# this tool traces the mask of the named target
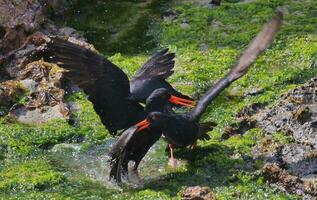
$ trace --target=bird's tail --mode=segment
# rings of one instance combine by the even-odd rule
[[[199,124],[199,134],[198,138],[199,140],[203,140],[205,141],[210,139],[210,137],[208,133],[208,132],[213,130],[213,129],[217,124],[214,122],[204,122]]]
[[[122,175],[126,174],[127,176],[128,172],[127,164],[123,163],[126,152],[124,151],[117,155],[112,155],[111,159],[110,160],[110,171],[109,178],[110,180],[114,180],[117,183],[121,183],[122,181]]]
[[[110,159],[110,180],[113,180],[118,183],[121,183],[122,181],[121,179],[122,175],[127,175],[128,173],[128,165],[126,157],[127,150],[126,152],[127,146],[128,144],[131,139],[137,128],[138,127],[133,126],[128,129],[122,133],[122,134],[114,145],[109,153]]]

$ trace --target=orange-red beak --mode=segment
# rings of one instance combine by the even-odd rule
[[[137,128],[136,132],[139,132],[149,127],[150,124],[146,119],[136,124]]]
[[[185,99],[178,97],[172,95],[169,100],[171,102],[177,105],[180,105],[192,108],[195,106],[195,101]]]

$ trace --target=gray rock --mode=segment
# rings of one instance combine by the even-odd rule
[[[215,200],[216,198],[215,192],[214,194],[209,187],[193,186],[194,187],[189,187],[185,189],[185,190],[182,194],[182,199],[185,200]]]
[[[279,103],[274,107],[270,109],[266,109],[251,117],[254,119],[256,119],[258,127],[263,128],[264,131],[268,133],[273,134],[278,131],[286,132],[291,134],[297,142],[304,144],[309,144],[316,148],[317,148],[317,96],[316,92],[317,90],[317,78],[314,78],[306,84],[295,89],[283,97],[281,99]]]
[[[309,146],[297,144],[289,144],[291,145],[286,145],[282,148],[281,152],[281,156],[283,161],[283,164],[289,172],[296,175],[300,177],[305,177],[309,176],[311,178],[315,177],[316,178],[317,178],[317,174],[315,174],[317,171],[317,150]]]
[[[28,89],[30,93],[37,92],[38,90],[39,83],[35,81],[32,79],[23,79],[25,80],[21,80],[20,82],[24,87]]]
[[[46,110],[41,109],[29,110],[28,110],[24,107],[18,108],[11,112],[12,115],[17,118],[18,121],[22,123],[31,124],[39,124],[47,122],[54,119],[66,119],[69,117],[64,114],[63,110],[65,106],[64,104],[60,104],[52,107],[46,107]]]

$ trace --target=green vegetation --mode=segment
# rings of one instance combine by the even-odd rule
[[[153,0],[152,3],[141,1],[94,1],[94,5],[83,1],[78,1],[70,15],[66,17],[66,24],[79,30],[102,53],[109,56],[112,61],[123,69],[130,77],[149,56],[148,50],[152,52],[163,47],[168,47],[177,55],[175,73],[169,80],[179,89],[198,98],[209,86],[226,73],[239,55],[265,22],[272,16],[277,8],[285,11],[284,24],[274,44],[257,61],[246,76],[229,87],[213,102],[204,116],[204,120],[212,120],[219,124],[211,133],[212,140],[198,143],[199,147],[192,151],[184,149],[176,151],[176,156],[186,162],[176,171],[166,168],[167,156],[164,152],[164,142],[160,142],[150,154],[153,157],[144,163],[163,169],[159,171],[144,171],[143,178],[148,174],[157,174],[157,177],[146,179],[144,187],[137,189],[125,188],[123,192],[115,188],[111,189],[105,185],[106,178],[102,181],[94,179],[79,167],[71,167],[72,159],[60,161],[50,149],[57,143],[80,143],[81,151],[88,152],[106,142],[109,135],[94,111],[91,104],[82,93],[69,94],[65,101],[75,103],[79,107],[71,116],[73,123],[61,120],[51,122],[38,126],[20,124],[8,116],[0,118],[0,190],[4,199],[40,199],[49,198],[64,199],[68,197],[78,199],[179,199],[181,193],[186,187],[195,185],[210,186],[220,199],[292,199],[300,198],[269,187],[258,173],[250,165],[251,152],[257,142],[265,137],[260,129],[251,129],[246,134],[233,136],[225,140],[221,139],[225,127],[235,122],[235,114],[243,108],[254,103],[264,103],[271,107],[281,95],[316,76],[317,68],[311,65],[317,60],[317,12],[317,0],[256,0],[245,3],[234,0],[226,1],[219,7],[210,8],[193,1],[175,1],[168,3]],[[291,138],[283,133],[276,133],[272,139],[279,143],[292,143]],[[174,10],[175,16],[160,18],[159,11]],[[256,95],[244,95],[253,88],[262,89],[263,93]],[[260,166],[262,161],[257,161],[256,166]]]

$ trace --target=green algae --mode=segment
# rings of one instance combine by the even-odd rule
[[[31,160],[33,161],[23,162],[18,164],[14,163],[13,165],[9,165],[2,170],[0,176],[0,191],[4,192],[13,191],[26,191],[41,190],[52,187],[62,182],[64,178],[63,174],[59,172],[54,171],[48,163],[44,160]]]
[[[257,61],[246,76],[229,87],[210,105],[203,119],[215,121],[219,125],[210,133],[212,140],[198,143],[198,148],[193,151],[177,150],[175,156],[187,162],[175,171],[167,169],[156,179],[147,180],[143,188],[137,189],[128,188],[123,191],[108,188],[102,183],[82,174],[71,167],[60,163],[49,151],[53,145],[61,143],[79,143],[83,141],[82,150],[86,151],[98,144],[103,144],[109,135],[83,93],[68,94],[66,100],[79,106],[79,109],[72,113],[71,121],[58,120],[39,126],[21,124],[8,117],[1,117],[0,122],[0,190],[6,194],[5,199],[63,199],[67,198],[84,199],[180,199],[180,194],[186,187],[196,185],[209,186],[215,191],[218,199],[298,199],[298,196],[290,195],[270,187],[256,171],[262,165],[261,160],[257,161],[255,169],[248,167],[251,153],[257,142],[264,137],[260,129],[251,129],[246,134],[231,137],[226,140],[221,139],[225,127],[235,121],[234,115],[243,108],[254,103],[263,103],[272,107],[278,98],[283,94],[308,80],[316,75],[317,69],[310,66],[316,61],[317,43],[316,10],[317,2],[312,0],[299,1],[285,0],[257,0],[244,3],[234,0],[223,2],[221,7],[209,8],[194,3],[177,1],[162,6],[162,2],[156,1],[146,5],[143,1],[119,1],[94,1],[93,5],[81,0],[75,5],[72,12],[66,19],[66,24],[78,30],[105,55],[113,55],[109,58],[119,66],[131,77],[138,68],[154,50],[163,47],[168,47],[177,55],[175,73],[169,80],[184,93],[193,94],[197,99],[213,83],[226,73],[239,55],[265,22],[273,15],[277,7],[285,11],[285,21],[276,41]],[[152,163],[166,163],[168,156],[163,154],[164,143],[160,143],[153,157]],[[172,20],[161,20],[158,13],[161,9],[177,10],[178,16]],[[292,139],[284,133],[273,134],[273,140],[279,143],[293,143]],[[251,88],[263,89],[263,93],[252,96],[244,95]],[[189,25],[183,26],[183,22]]]

